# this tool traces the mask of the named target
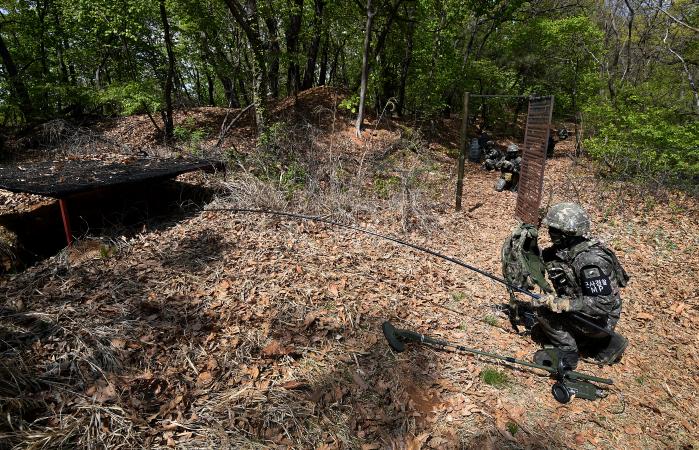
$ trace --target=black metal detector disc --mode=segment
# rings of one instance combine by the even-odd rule
[[[554,399],[563,404],[570,402],[571,398],[571,394],[567,387],[561,382],[556,382],[552,387],[552,392]]]
[[[385,321],[382,326],[383,333],[389,345],[394,351],[399,353],[404,351],[405,347],[404,343],[399,340],[395,327],[389,322]]]

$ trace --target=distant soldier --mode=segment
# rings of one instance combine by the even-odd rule
[[[567,129],[564,127],[558,130],[550,130],[547,145],[547,150],[546,154],[548,158],[554,156],[555,148],[556,143],[567,139],[569,135]],[[554,138],[554,133],[558,138],[557,142]]]
[[[585,237],[590,227],[590,219],[582,207],[573,203],[561,203],[550,208],[543,222],[547,227],[553,245],[541,252],[546,271],[555,292],[543,296],[535,302],[540,329],[553,346],[559,360],[572,370],[577,366],[580,347],[585,347],[599,364],[613,364],[620,359],[627,345],[627,340],[618,334],[606,333],[583,324],[567,314],[574,311],[603,328],[613,331],[620,317],[622,306],[619,290],[626,286],[629,278],[613,252],[596,240]],[[534,357],[535,362],[545,364],[551,360],[551,349],[538,351]]]
[[[501,151],[496,147],[494,141],[489,141],[486,143],[485,160],[483,164],[483,168],[489,171],[494,170],[497,164],[503,157]]]
[[[488,143],[492,142],[490,139],[488,132],[484,128],[480,133],[478,140],[479,147],[485,152],[488,148]]]
[[[497,182],[495,187],[496,191],[500,192],[506,188],[516,192],[518,184],[521,164],[521,158],[519,155],[519,150],[516,144],[508,145],[505,157],[496,164],[496,168],[501,171],[501,177]]]

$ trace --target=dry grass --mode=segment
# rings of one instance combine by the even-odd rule
[[[309,123],[292,126],[286,123],[274,125],[255,150],[246,155],[233,155],[234,166],[241,170],[225,182],[227,193],[217,200],[216,206],[270,209],[280,211],[290,211],[323,216],[345,223],[353,223],[386,213],[395,218],[402,232],[428,232],[434,227],[433,194],[426,191],[430,168],[436,164],[427,150],[425,141],[419,133],[413,132],[407,139],[404,132],[391,136],[392,141],[382,135],[381,139],[367,138],[357,152],[357,142],[345,132],[333,132],[329,137],[320,129]],[[375,182],[379,176],[390,181],[379,186]],[[334,115],[333,127],[338,119]]]
[[[111,152],[130,155],[136,152],[129,146],[109,139],[102,133],[90,128],[75,125],[63,119],[54,119],[40,125],[35,135],[36,143],[43,149],[64,157],[70,157],[96,155],[107,149]]]

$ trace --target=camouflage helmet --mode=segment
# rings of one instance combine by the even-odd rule
[[[567,235],[574,236],[581,236],[587,233],[590,228],[590,219],[586,212],[580,205],[573,203],[560,203],[551,207],[543,220],[543,224],[548,227],[557,229]]]
[[[513,143],[512,143],[507,146],[507,153],[518,153],[519,151],[519,149],[517,145]]]

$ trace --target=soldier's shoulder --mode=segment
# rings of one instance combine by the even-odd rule
[[[595,240],[590,242],[590,245],[583,251],[579,253],[575,259],[576,263],[582,265],[602,265],[611,263],[609,255],[610,250],[600,242]]]

